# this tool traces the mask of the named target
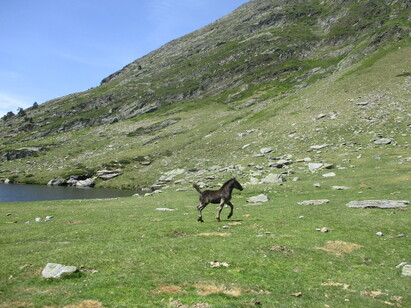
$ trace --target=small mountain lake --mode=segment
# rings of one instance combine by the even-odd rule
[[[75,199],[98,199],[122,197],[129,197],[139,192],[140,191],[134,190],[106,189],[107,188],[85,188],[67,187],[57,186],[37,185],[15,184],[0,184],[0,202],[22,202],[43,201],[52,200]]]

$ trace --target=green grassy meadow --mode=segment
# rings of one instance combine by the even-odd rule
[[[106,200],[75,200],[0,204],[0,243],[2,254],[0,269],[0,307],[283,307],[407,307],[411,306],[410,277],[401,277],[401,270],[395,267],[402,262],[410,260],[410,227],[411,215],[410,210],[352,209],[345,206],[349,201],[375,199],[410,200],[409,177],[401,182],[376,183],[343,177],[352,189],[341,191],[330,190],[334,179],[323,181],[320,188],[311,187],[319,175],[313,174],[300,181],[279,186],[265,185],[249,186],[242,192],[234,190],[233,201],[236,210],[231,220],[225,220],[228,210],[223,210],[221,223],[215,222],[216,206],[211,204],[203,211],[205,223],[197,223],[196,207],[198,195],[194,190],[172,191],[141,198],[135,197]],[[72,277],[59,280],[47,280],[41,277],[41,271],[48,262],[77,266],[81,271]],[[263,192],[270,196],[270,202],[258,205],[248,204],[245,199]],[[300,200],[329,199],[331,203],[315,206],[299,205]],[[54,216],[50,222],[34,222],[35,217]],[[229,266],[211,267],[212,261],[226,262]],[[326,226],[330,232],[324,233],[315,230]],[[347,175],[352,170],[340,170],[338,175]],[[159,211],[155,208],[168,208],[176,211]],[[402,164],[401,171],[408,172],[409,167]],[[375,232],[382,232],[385,236],[377,236]],[[407,236],[397,238],[400,233]]]

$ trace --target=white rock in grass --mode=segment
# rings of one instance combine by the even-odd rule
[[[309,200],[298,202],[299,205],[319,205],[326,204],[330,202],[330,200],[326,199],[321,199],[319,200]]]
[[[251,197],[247,199],[247,202],[253,203],[264,202],[268,202],[269,200],[268,196],[264,194],[259,194],[261,195]]]
[[[378,208],[385,209],[402,208],[407,207],[410,202],[406,200],[365,200],[363,201],[352,201],[347,204],[348,207],[353,208]]]
[[[404,277],[411,276],[411,265],[405,265],[404,267],[403,265],[402,272],[402,277]]]
[[[350,187],[342,186],[332,186],[332,189],[335,190],[348,190],[349,188]]]
[[[54,263],[48,263],[41,273],[43,277],[47,279],[51,278],[54,279],[58,279],[67,276],[76,272],[77,272],[77,268],[74,266],[65,266],[60,264]]]

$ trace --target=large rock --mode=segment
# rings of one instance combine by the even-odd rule
[[[266,148],[261,148],[260,151],[261,154],[267,154],[272,152],[272,148],[268,147],[264,147]]]
[[[323,168],[324,168],[324,164],[322,163],[309,163],[308,165],[309,171],[313,173]]]
[[[48,263],[41,273],[44,278],[48,279],[52,278],[53,279],[57,279],[61,278],[66,277],[76,272],[77,272],[77,268],[74,266],[65,266],[60,264],[54,263]]]
[[[402,277],[406,277],[411,276],[411,265],[405,265],[402,270]]]
[[[254,203],[264,202],[268,202],[270,200],[268,196],[264,194],[259,194],[261,195],[254,196],[247,199],[247,202]]]
[[[44,148],[40,147],[25,147],[14,150],[11,150],[4,152],[0,154],[0,162],[10,161],[27,157],[36,156],[39,152],[44,150]]]
[[[261,180],[262,185],[263,184],[278,184],[286,181],[285,177],[281,174],[270,174]]]
[[[292,161],[291,160],[281,159],[273,163],[271,163],[270,162],[269,167],[282,168],[285,166],[291,165],[292,163]]]
[[[50,180],[47,185],[50,186],[63,186],[67,185],[66,181],[60,177],[59,178]]]
[[[362,201],[352,201],[347,204],[348,207],[353,208],[378,208],[385,209],[402,208],[407,207],[409,203],[409,201],[403,200],[366,200]]]
[[[374,144],[381,145],[387,145],[392,143],[392,140],[388,138],[381,138],[374,140]]]
[[[89,179],[81,180],[77,181],[75,185],[76,187],[83,188],[90,187],[94,187],[95,183],[95,178],[87,178]]]
[[[104,180],[107,180],[118,176],[124,173],[123,172],[121,169],[112,170],[108,170],[104,169],[105,170],[101,170],[97,171],[96,175],[100,178]]]

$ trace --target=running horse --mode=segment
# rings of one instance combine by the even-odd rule
[[[235,188],[241,191],[244,189],[239,182],[234,178],[232,178],[222,185],[222,187],[218,190],[209,190],[201,191],[199,186],[197,184],[193,184],[193,187],[200,193],[199,199],[200,203],[197,207],[199,216],[197,221],[204,222],[202,218],[202,210],[210,203],[215,204],[219,204],[220,206],[217,213],[216,218],[220,222],[220,215],[225,203],[231,208],[230,212],[228,216],[228,220],[233,214],[233,205],[230,201],[232,196],[232,192],[234,188]]]

